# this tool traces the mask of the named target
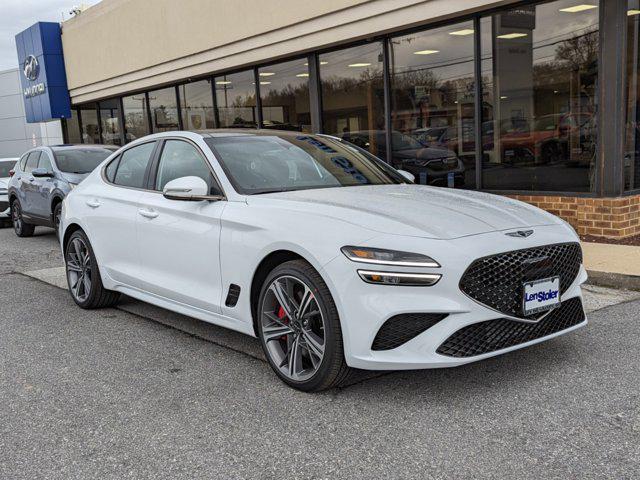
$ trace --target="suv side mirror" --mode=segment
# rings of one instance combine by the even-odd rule
[[[31,173],[33,177],[40,178],[52,178],[54,175],[54,173],[44,168],[37,168],[31,171]]]
[[[415,180],[415,176],[411,173],[407,171],[399,169],[400,170],[397,170],[402,176],[408,180],[413,183]]]
[[[216,200],[221,198],[219,197],[210,195],[208,185],[202,178],[194,176],[188,176],[172,180],[166,184],[163,190],[163,196],[168,199],[172,200],[187,201]]]

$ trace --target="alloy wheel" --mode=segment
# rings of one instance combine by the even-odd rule
[[[308,285],[298,278],[288,275],[278,277],[270,284],[264,296],[261,308],[261,323],[262,337],[271,360],[281,373],[291,380],[301,382],[309,379],[317,372],[323,360],[325,349],[325,320],[317,298]]]
[[[92,280],[92,273],[91,256],[87,245],[82,239],[76,237],[70,242],[66,256],[66,266],[70,289],[73,296],[80,302],[84,302],[89,296],[91,292]]]
[[[15,200],[12,205],[12,210],[11,208],[13,226],[16,233],[19,234],[22,228],[22,219],[20,207],[19,203]]]

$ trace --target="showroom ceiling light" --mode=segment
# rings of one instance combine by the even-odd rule
[[[329,63],[326,61],[320,61],[319,64],[322,65],[326,65]],[[304,65],[307,66],[308,66],[308,62],[305,62]]]
[[[502,34],[497,36],[497,38],[502,39],[513,39],[520,38],[528,36],[529,35],[525,33],[511,32],[513,33]]]
[[[474,30],[472,29],[463,29],[457,31],[449,32],[449,35],[459,36],[463,36],[470,35],[474,33]]]
[[[348,67],[355,68],[366,67],[371,66],[371,63],[352,63],[354,64],[349,64]]]
[[[216,84],[219,85],[228,85],[232,83],[231,81],[216,81]]]
[[[428,50],[415,51],[414,54],[419,55],[426,55],[435,54],[441,52],[438,50],[434,50],[426,49]]]
[[[640,10],[632,9],[630,10],[628,10],[627,15],[630,16],[640,15]]]
[[[577,5],[570,7],[560,9],[559,11],[563,12],[572,13],[577,13],[597,8],[597,6],[596,5],[584,4],[579,4],[581,5]]]
[[[261,72],[260,71],[259,76],[263,77],[267,77],[275,75],[275,73],[273,72]]]
[[[296,77],[303,78],[309,77],[309,74],[307,73],[299,73],[301,74],[297,74]]]

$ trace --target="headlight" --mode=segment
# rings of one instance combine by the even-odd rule
[[[374,271],[358,270],[359,276],[367,283],[383,285],[416,286],[431,286],[436,284],[442,276],[438,274],[424,273],[410,273],[382,272]]]
[[[352,261],[356,262],[374,264],[413,267],[424,267],[437,268],[441,265],[430,257],[425,255],[413,253],[366,247],[345,246],[341,248],[343,254]]]

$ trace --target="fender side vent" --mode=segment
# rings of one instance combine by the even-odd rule
[[[225,303],[226,307],[235,307],[238,301],[241,289],[241,287],[235,284],[231,284],[229,288],[228,294]]]

